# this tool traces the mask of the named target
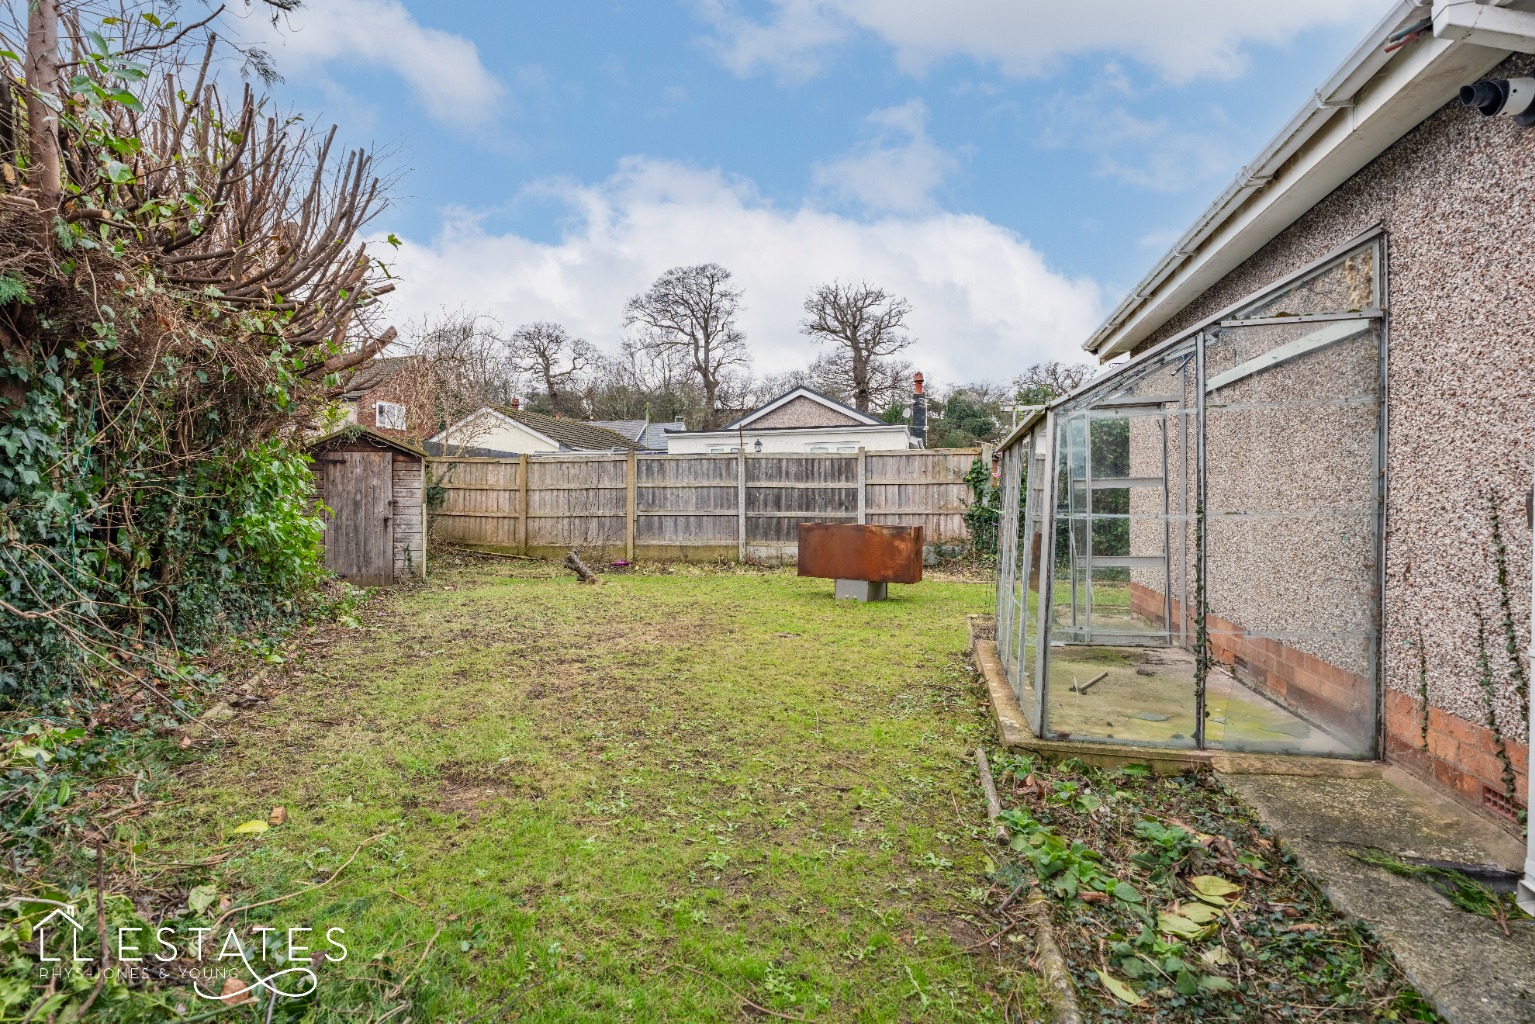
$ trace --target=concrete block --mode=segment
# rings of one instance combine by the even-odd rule
[[[887,600],[888,596],[888,583],[877,583],[860,580],[837,579],[835,583],[835,600],[856,600],[862,602]]]

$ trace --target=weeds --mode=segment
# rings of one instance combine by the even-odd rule
[[[1402,980],[1362,927],[1336,917],[1318,891],[1302,877],[1250,814],[1205,774],[1155,778],[1142,765],[1104,772],[1070,761],[1053,767],[1026,757],[998,758],[1011,849],[1051,901],[1057,929],[1088,1019],[1181,1022],[1211,1019],[1258,1022],[1311,1019],[1304,1008],[1329,1007],[1344,1019],[1434,1021],[1433,1012]]]
[[[1513,894],[1500,893],[1457,870],[1436,865],[1409,864],[1380,851],[1353,851],[1348,855],[1361,862],[1382,868],[1399,876],[1425,881],[1459,908],[1467,912],[1492,919],[1508,934],[1507,922],[1511,919],[1525,919],[1531,916],[1521,911]]]

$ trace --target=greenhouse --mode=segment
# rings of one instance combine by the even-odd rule
[[[1038,738],[1166,747],[1372,758],[1377,755],[1384,427],[1382,237],[1360,240],[1199,327],[1171,337],[1027,419],[999,445],[1002,514],[996,618],[998,648],[1009,682]]]

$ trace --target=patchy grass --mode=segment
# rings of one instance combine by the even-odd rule
[[[205,923],[225,908],[293,893],[326,878],[361,845],[355,860],[331,883],[231,919],[253,925],[315,927],[309,946],[321,951],[326,927],[344,927],[347,960],[320,964],[317,995],[279,1006],[274,1020],[313,1021],[712,1021],[776,1015],[825,1021],[1032,1019],[1039,1011],[1022,944],[987,944],[985,817],[967,755],[990,734],[982,694],[962,665],[966,613],[988,610],[988,586],[938,581],[896,589],[889,603],[833,602],[830,584],[777,571],[648,567],[588,588],[548,565],[512,560],[436,563],[431,585],[378,598],[355,628],[322,632],[283,668],[273,700],[220,726],[223,742],[188,765],[151,816],[119,826],[118,839],[161,863],[230,856],[215,865],[162,876],[157,907],[138,901],[143,919]],[[241,822],[263,820],[280,805],[287,821],[251,835],[230,835]]]
[[[1403,979],[1363,927],[1339,917],[1246,807],[1219,786],[1208,772],[1159,779],[1138,765],[1107,773],[1070,761],[1054,766],[1023,756],[1005,756],[997,764],[1014,857],[998,876],[1035,880],[1050,898],[1058,933],[1089,1020],[1198,1021],[1437,1021],[1435,1013]]]

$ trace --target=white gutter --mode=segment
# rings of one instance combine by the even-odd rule
[[[1507,9],[1512,0],[1494,0],[1489,4],[1479,3],[1475,0],[1433,0],[1433,34],[1437,39],[1458,40],[1483,46],[1527,53],[1535,52],[1535,14]]]
[[[1457,38],[1423,38],[1390,54],[1382,52],[1389,35],[1426,17],[1428,4],[1401,0],[1303,107],[1152,270],[1083,346],[1103,361],[1129,351],[1445,103],[1455,98],[1461,85],[1468,84],[1507,57],[1507,49],[1493,49]],[[1465,1],[1447,5],[1446,25],[1457,24],[1447,8],[1471,6]],[[1497,14],[1524,17],[1509,10]]]

